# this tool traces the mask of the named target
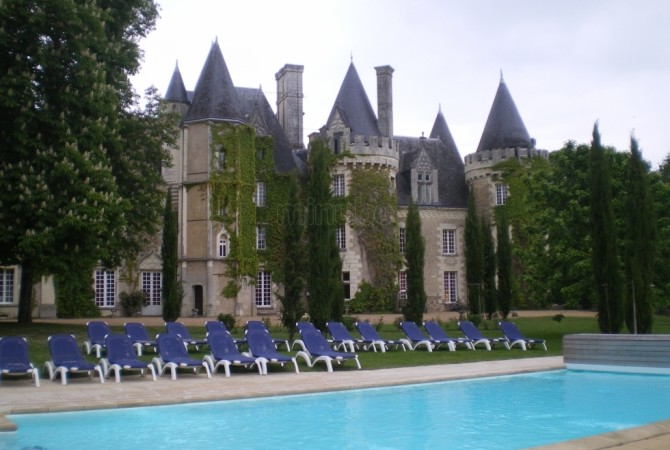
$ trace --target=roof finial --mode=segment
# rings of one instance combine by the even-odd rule
[[[441,103],[439,103],[438,108],[438,113],[440,114],[442,113],[441,108]]]
[[[353,63],[353,51],[350,51],[350,62]]]
[[[504,81],[502,67],[500,70],[500,83],[503,84],[504,84]]]

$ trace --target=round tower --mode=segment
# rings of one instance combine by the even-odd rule
[[[525,126],[501,74],[500,83],[496,94],[476,152],[468,155],[464,159],[466,182],[474,194],[477,213],[481,216],[490,217],[494,207],[506,203],[508,194],[508,187],[502,180],[499,172],[493,168],[499,163],[511,159],[520,159],[532,157],[548,158],[548,151],[535,149],[535,139],[531,138]]]

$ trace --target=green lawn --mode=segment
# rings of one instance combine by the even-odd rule
[[[533,318],[514,318],[514,321],[526,336],[546,339],[548,351],[534,349],[525,352],[516,348],[508,351],[501,347],[496,348],[489,352],[481,349],[474,351],[460,349],[455,352],[450,352],[443,349],[429,353],[424,350],[412,351],[393,350],[385,353],[368,351],[358,351],[359,357],[363,369],[373,369],[436,364],[451,364],[467,362],[562,355],[562,339],[565,334],[586,333],[598,333],[597,324],[595,318],[566,317],[560,322],[555,321],[550,317],[535,317]],[[86,338],[86,330],[84,325],[45,323],[25,325],[7,321],[0,321],[0,336],[19,335],[28,338],[32,362],[39,367],[50,358],[46,342],[49,335],[59,333],[69,333],[74,335],[81,344]],[[654,333],[670,334],[670,316],[656,316],[654,324]],[[391,323],[384,323],[380,331],[381,336],[390,339],[397,339],[405,335]],[[479,327],[483,334],[490,337],[501,336],[494,321],[485,321]],[[455,321],[441,323],[451,337],[461,336]],[[204,337],[205,332],[204,327],[189,327],[193,337]],[[286,331],[281,328],[271,328],[272,334],[277,337],[287,337]],[[301,363],[300,370],[324,370],[324,364],[319,364],[314,369],[310,369]],[[148,327],[151,335],[163,332],[163,327]],[[354,370],[354,364],[347,363],[337,370]],[[200,358],[206,353],[193,351],[193,358]],[[153,356],[151,352],[141,357],[149,362]],[[123,333],[122,327],[112,326],[112,331]],[[238,329],[232,334],[242,337],[242,330]],[[281,371],[281,368],[270,367],[271,371]],[[95,362],[94,355],[87,358]],[[288,367],[282,370],[293,370]],[[356,336],[356,332],[351,333]]]

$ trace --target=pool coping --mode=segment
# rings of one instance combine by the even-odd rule
[[[465,379],[564,369],[563,356],[452,364],[448,364],[376,370],[336,369],[334,373],[320,372],[302,372],[298,374],[287,372],[271,373],[266,376],[251,373],[236,373],[228,379],[222,374],[215,374],[211,380],[204,375],[180,375],[178,381],[173,381],[167,376],[154,382],[148,377],[127,376],[118,384],[109,379],[102,387],[96,379],[77,378],[64,387],[58,382],[43,380],[40,388],[34,387],[29,380],[2,379],[0,402],[0,431],[16,431],[16,425],[6,416],[12,414],[41,413],[129,407],[166,405],[181,403],[215,401],[313,393]],[[543,450],[568,449],[603,449],[613,447],[624,448],[670,448],[670,420],[624,430],[538,447]],[[652,446],[639,446],[643,442]]]

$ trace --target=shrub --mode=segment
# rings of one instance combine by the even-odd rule
[[[358,320],[358,318],[354,316],[349,315],[345,315],[342,319],[342,322],[349,331],[353,331],[355,327],[355,324]]]
[[[220,313],[217,317],[217,320],[223,323],[226,327],[231,333],[235,330],[237,326],[237,322],[235,317],[233,315]]]
[[[123,292],[119,295],[120,301],[120,305],[123,316],[128,317],[132,317],[138,315],[141,311],[144,303],[146,299],[146,294],[141,291],[134,291],[129,293]]]
[[[472,314],[469,316],[469,320],[477,327],[482,323],[482,316],[478,314]]]

